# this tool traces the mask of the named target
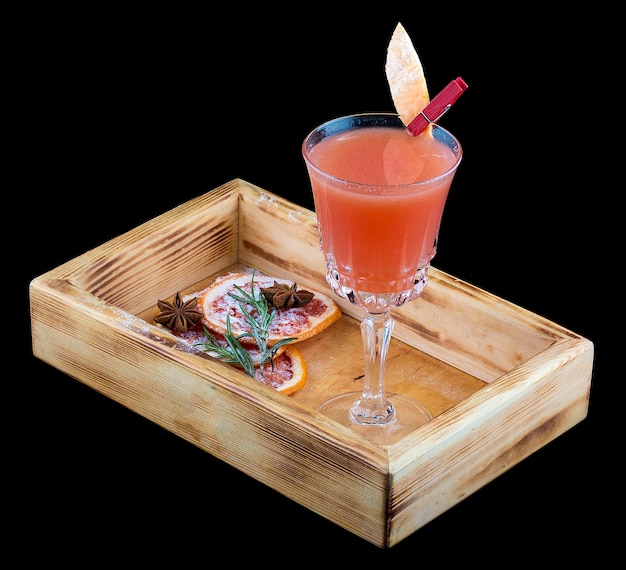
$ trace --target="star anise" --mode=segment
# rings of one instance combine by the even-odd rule
[[[305,306],[313,299],[314,293],[304,290],[298,290],[295,281],[291,286],[274,281],[274,285],[266,288],[261,288],[262,293],[269,303],[278,309],[287,309]]]
[[[173,302],[158,300],[158,307],[161,312],[155,319],[155,322],[164,325],[170,329],[184,332],[193,327],[202,317],[202,313],[196,310],[197,298],[195,297],[183,302],[179,292]]]

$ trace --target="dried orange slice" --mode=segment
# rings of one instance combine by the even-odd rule
[[[227,315],[230,319],[231,335],[238,337],[251,331],[250,326],[240,308],[239,303],[231,294],[241,296],[236,287],[251,295],[251,282],[254,281],[255,295],[258,297],[262,295],[260,289],[272,287],[276,282],[291,286],[293,282],[288,280],[256,274],[238,273],[231,273],[217,279],[214,283],[198,293],[197,309],[203,313],[202,321],[210,331],[223,335],[227,334]],[[295,343],[311,337],[323,331],[341,317],[341,311],[333,300],[327,295],[318,291],[312,291],[314,295],[313,299],[304,306],[287,309],[278,309],[269,327],[267,341],[268,346],[272,346],[282,339],[293,338]],[[254,343],[254,338],[240,338],[241,343]],[[246,306],[246,310],[253,312],[252,306]]]
[[[286,345],[285,349],[280,355],[275,357],[271,363],[267,362],[261,367],[255,367],[255,379],[265,384],[286,395],[290,395],[304,386],[308,379],[308,367],[300,351],[294,345]]]
[[[257,346],[249,345],[245,347],[251,357],[255,367],[255,379],[276,390],[286,395],[290,395],[304,386],[308,379],[308,367],[300,351],[292,344],[279,347],[272,361],[265,362],[264,366],[260,366],[260,352]],[[184,332],[173,330],[172,333],[184,343],[185,350],[210,358],[216,356],[205,344],[207,339],[202,326],[198,324]],[[222,335],[215,334],[214,341],[225,347],[226,342]],[[232,364],[239,368],[236,364]]]
[[[385,70],[393,102],[397,112],[406,126],[429,104],[430,98],[422,65],[420,59],[408,34],[402,24],[398,23],[393,33],[388,46]]]

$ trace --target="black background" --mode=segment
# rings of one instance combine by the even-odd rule
[[[4,404],[13,419],[5,437],[16,457],[5,469],[15,477],[11,528],[52,561],[79,561],[86,551],[90,559],[140,561],[194,561],[210,568],[220,555],[287,565],[344,563],[350,557],[365,563],[478,563],[494,566],[510,561],[567,560],[592,549],[604,557],[610,545],[601,528],[600,510],[613,504],[609,466],[596,438],[607,399],[607,369],[599,342],[599,302],[594,263],[598,245],[589,232],[597,210],[594,194],[581,194],[594,173],[573,101],[582,91],[579,62],[586,47],[579,42],[587,21],[548,21],[543,14],[512,11],[508,15],[448,12],[431,5],[426,11],[385,9],[339,17],[332,9],[283,13],[267,9],[221,8],[222,16],[188,10],[40,13],[19,20],[12,93],[18,126],[8,157],[20,174],[9,187],[19,204],[5,244],[20,270],[18,330],[24,357],[5,380],[17,394]],[[397,21],[403,22],[420,55],[432,96],[459,75],[470,87],[441,122],[461,139],[465,153],[444,213],[436,267],[562,325],[595,342],[596,353],[590,410],[586,420],[388,551],[374,547],[40,361],[31,353],[27,286],[30,280],[91,248],[233,178],[241,178],[312,209],[312,202],[299,145],[317,123],[346,113],[393,110],[384,73],[385,49]],[[25,549],[24,560],[36,556],[36,550]],[[9,223],[13,207],[4,212]]]

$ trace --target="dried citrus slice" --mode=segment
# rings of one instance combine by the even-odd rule
[[[251,357],[255,367],[255,379],[276,390],[286,395],[290,395],[304,386],[308,379],[308,367],[300,351],[294,346],[290,344],[279,347],[272,361],[265,362],[264,366],[260,366],[260,352],[257,346],[249,345],[245,347]],[[216,353],[211,351],[205,344],[207,339],[202,326],[199,324],[183,332],[174,330],[173,334],[184,343],[185,350],[194,353],[211,358],[216,357]],[[213,340],[222,346],[226,346],[226,341],[223,336],[216,334]],[[239,368],[236,364],[230,363],[235,366]]]
[[[406,126],[427,106],[430,100],[427,84],[420,59],[408,34],[402,24],[398,23],[392,35],[387,51],[385,70],[393,102],[397,112]]]
[[[267,362],[261,367],[255,368],[255,379],[269,386],[286,395],[290,395],[304,386],[308,378],[308,367],[300,351],[294,345],[286,345],[284,351],[278,356],[274,358],[272,363]]]
[[[240,302],[231,295],[241,296],[237,288],[241,288],[246,293],[251,294],[251,283],[253,278],[256,297],[262,296],[260,289],[272,287],[277,282],[290,286],[294,283],[288,280],[256,274],[232,273],[220,278],[198,294],[197,309],[203,312],[203,322],[210,331],[223,335],[227,334],[227,315],[230,320],[231,334],[237,337],[251,332],[251,328],[240,308]],[[284,338],[294,338],[294,342],[300,342],[323,331],[341,317],[341,311],[333,300],[326,294],[313,290],[314,298],[304,306],[277,310],[268,330],[267,345],[272,346]],[[254,338],[240,338],[240,342],[254,343]],[[255,316],[253,307],[247,304],[245,309]]]

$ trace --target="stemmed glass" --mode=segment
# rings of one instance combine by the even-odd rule
[[[360,325],[364,348],[365,368],[363,391],[336,395],[319,407],[323,413],[380,443],[391,444],[428,421],[433,417],[422,404],[402,394],[386,394],[384,372],[386,359],[394,325],[391,310],[419,297],[427,284],[430,263],[436,251],[440,225],[449,190],[463,154],[460,142],[449,132],[435,123],[417,137],[410,134],[397,114],[377,113],[346,116],[323,123],[306,136],[302,146],[302,152],[311,183],[322,251],[326,260],[327,281],[335,294],[364,310]]]

